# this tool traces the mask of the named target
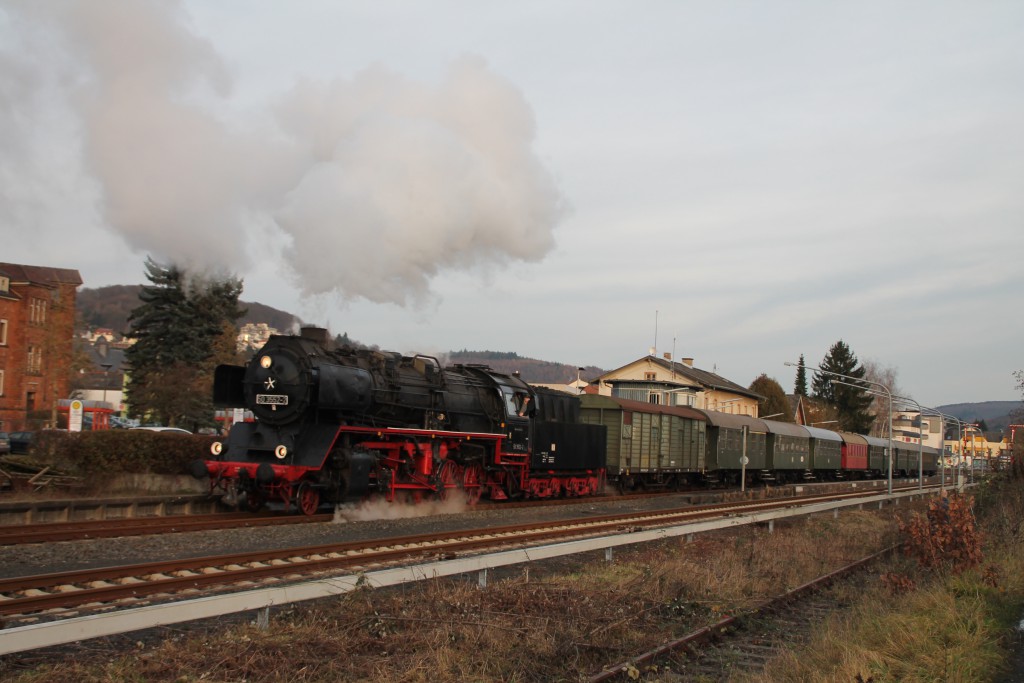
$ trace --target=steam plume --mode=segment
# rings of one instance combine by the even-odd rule
[[[70,85],[63,104],[80,130],[85,172],[98,183],[104,220],[136,251],[190,270],[244,272],[253,258],[277,260],[278,254],[261,251],[254,236],[274,225],[288,245],[280,259],[302,292],[407,304],[429,298],[430,281],[441,271],[541,260],[554,246],[552,231],[562,215],[562,201],[550,177],[532,151],[534,124],[528,103],[511,83],[493,73],[480,58],[457,59],[438,84],[417,83],[378,65],[330,83],[299,82],[266,111],[231,110],[232,77],[214,45],[191,30],[186,12],[179,2],[94,0],[63,2],[12,2],[6,20],[32,29],[19,32],[21,44],[0,56],[19,76],[15,86],[0,90],[0,122],[17,128],[40,146],[47,138],[31,128],[32,117],[11,115],[10,103],[34,82],[53,92]],[[45,51],[32,48],[55,42],[59,49]],[[259,128],[252,120],[273,121]]]

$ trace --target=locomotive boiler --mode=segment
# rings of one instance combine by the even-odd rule
[[[337,503],[380,493],[387,499],[461,496],[467,500],[590,495],[604,488],[605,427],[580,423],[578,398],[568,394],[532,387],[514,375],[503,374],[481,365],[442,366],[435,357],[332,346],[325,330],[307,327],[300,336],[273,335],[246,366],[219,366],[215,372],[214,403],[224,408],[249,408],[256,419],[234,424],[226,440],[213,443],[211,457],[193,464],[193,475],[210,478],[211,491],[226,493],[253,509],[274,501],[312,515],[322,503]]]

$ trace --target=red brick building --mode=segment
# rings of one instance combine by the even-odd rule
[[[59,399],[68,397],[75,314],[76,291],[82,280],[78,270],[0,263],[0,430],[11,431],[52,426]]]

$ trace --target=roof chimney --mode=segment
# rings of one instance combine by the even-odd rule
[[[671,361],[672,359],[672,354],[668,352],[664,352],[666,353],[663,353],[663,358],[666,360]]]
[[[685,366],[689,367],[693,367],[693,363],[694,359],[691,357],[685,357],[681,359],[681,361]]]

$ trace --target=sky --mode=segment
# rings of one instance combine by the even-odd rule
[[[1024,286],[1024,4],[1017,2],[618,1],[424,2],[321,0],[0,0],[0,261],[78,269],[87,288],[144,283],[146,257],[208,277],[241,277],[244,301],[259,301],[368,344],[405,353],[492,350],[578,366],[618,368],[656,349],[745,386],[763,372],[791,392],[799,355],[815,367],[841,338],[862,361],[896,371],[898,388],[926,406],[1022,398],[1012,372],[1022,369],[1020,295]]]

